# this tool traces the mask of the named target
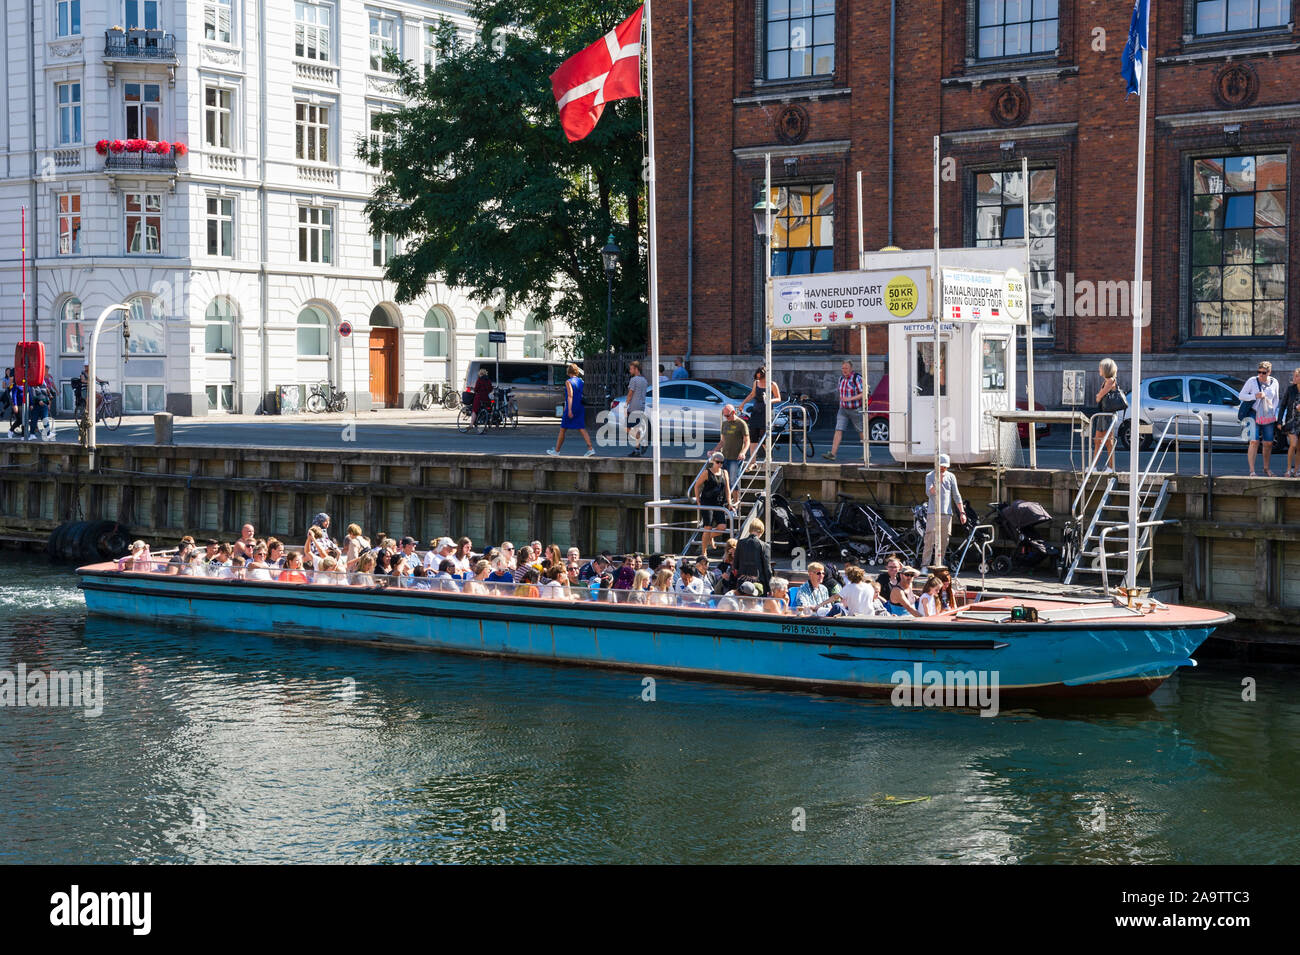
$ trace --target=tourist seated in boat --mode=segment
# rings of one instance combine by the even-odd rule
[[[879,591],[888,606],[892,600],[891,595],[894,588],[900,584],[901,572],[905,565],[900,555],[893,554],[888,556],[885,562],[885,570],[876,577],[879,587]]]
[[[119,569],[124,571],[141,572],[149,572],[152,568],[152,561],[150,556],[148,544],[142,540],[137,540],[132,543],[128,556],[119,560]]]
[[[499,553],[491,561],[491,570],[486,579],[489,583],[514,583],[514,572],[510,569],[508,560],[503,553]]]
[[[283,568],[277,576],[278,582],[304,584],[308,582],[307,576],[303,571],[303,556],[298,552],[291,552],[286,555]]]
[[[373,587],[377,585],[373,575],[375,564],[375,556],[370,553],[363,553],[357,559],[354,572],[350,574],[349,582],[352,586],[365,587]]]
[[[381,549],[378,553],[374,555],[376,560],[375,573],[380,575],[387,576],[391,575],[393,571],[393,553],[386,549]]]
[[[361,527],[357,524],[353,523],[348,525],[343,549],[344,561],[344,569],[350,572],[355,571],[361,555],[370,549],[370,541],[363,536]]]
[[[580,571],[583,565],[579,548],[572,546],[567,549],[565,556],[565,562],[566,570],[571,580],[577,579]]]
[[[314,570],[320,560],[328,555],[327,546],[324,541],[324,532],[318,525],[313,525],[308,528],[307,536],[302,551],[304,566]]]
[[[843,573],[848,582],[840,591],[839,595],[847,614],[853,616],[872,616],[877,613],[876,606],[879,592],[875,581],[868,580],[867,573],[859,566],[847,566]]]
[[[813,561],[807,568],[808,580],[795,591],[793,603],[797,613],[824,616],[844,615],[845,609],[838,599],[830,594],[825,584],[826,570],[823,564]]]
[[[445,558],[439,563],[438,570],[431,582],[433,590],[448,592],[459,592],[461,588],[459,583],[455,576],[456,564],[451,558]]]
[[[272,571],[267,561],[268,551],[268,544],[260,542],[253,547],[253,559],[245,566],[245,580],[268,581],[272,580]]]
[[[209,565],[203,553],[196,549],[189,554],[186,568],[184,572],[191,576],[200,577],[205,577],[209,576]]]
[[[770,582],[772,593],[763,599],[763,609],[766,613],[786,615],[790,613],[789,581],[782,577],[773,577]]]
[[[231,577],[232,557],[232,547],[226,543],[221,543],[218,547],[217,555],[208,561],[208,572],[210,576],[221,578],[227,578]]]
[[[695,559],[694,566],[695,577],[700,581],[704,588],[706,593],[713,594],[715,586],[717,582],[715,574],[711,571],[710,561],[708,557],[700,556]]]
[[[283,567],[285,552],[284,544],[278,539],[272,537],[267,539],[266,543],[267,551],[266,563],[271,567],[279,568]]]
[[[181,539],[174,553],[167,563],[165,572],[169,575],[180,575],[188,572],[188,561],[194,546],[193,538],[186,536]]]
[[[932,575],[926,579],[921,594],[917,601],[917,607],[920,616],[926,617],[938,615],[943,610],[938,595],[944,584],[938,576]]]
[[[472,576],[463,587],[463,592],[484,595],[489,594],[491,590],[487,583],[491,570],[491,565],[487,560],[481,559],[474,564]]]
[[[577,580],[584,583],[588,582],[593,578],[597,578],[609,573],[613,561],[608,554],[603,553],[582,565],[578,571]]]
[[[410,576],[406,578],[406,585],[412,589],[419,590],[429,590],[433,589],[433,578],[429,576],[428,572],[425,567],[418,561],[411,566]]]
[[[622,562],[615,572],[612,587],[616,590],[631,590],[637,572],[636,565],[636,555],[630,553],[623,555]]]
[[[887,610],[893,615],[918,617],[922,615],[917,608],[915,598],[912,591],[912,584],[919,571],[909,566],[901,567],[898,583],[893,586],[887,606]]]
[[[666,559],[654,574],[647,598],[647,604],[661,606],[670,606],[675,603],[672,592],[672,584],[674,576],[674,569],[666,565],[670,562]]]
[[[334,558],[326,556],[321,559],[317,568],[312,577],[311,583],[314,585],[329,586],[345,583],[345,576],[338,571],[338,563]]]
[[[642,568],[635,571],[629,595],[629,602],[642,604],[646,603],[652,580],[652,574],[648,569]]]
[[[540,598],[540,590],[538,585],[540,580],[540,572],[534,567],[525,565],[522,570],[520,583],[516,587],[516,596],[527,598]]]
[[[694,566],[688,561],[683,563],[679,571],[675,589],[677,593],[690,596],[694,598],[703,598],[710,592],[704,582],[697,577]],[[697,604],[701,602],[700,600],[693,600],[689,602]]]
[[[544,576],[545,581],[541,589],[541,597],[548,599],[569,600],[576,599],[570,592],[568,574],[562,559],[559,563],[550,563]]]
[[[233,556],[231,562],[229,574],[235,579],[242,580],[245,578],[246,566],[247,563],[243,557],[237,556]]]
[[[965,598],[964,589],[953,577],[950,571],[946,567],[938,569],[935,574],[942,582],[942,587],[939,593],[939,598],[942,609],[947,610],[959,609],[965,605]]]

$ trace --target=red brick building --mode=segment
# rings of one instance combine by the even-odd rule
[[[762,258],[750,210],[761,197],[764,153],[772,155],[774,200],[781,209],[774,273],[856,269],[859,232],[855,176],[861,170],[864,248],[932,246],[932,136],[942,136],[941,230],[944,247],[1023,241],[1021,157],[1030,161],[1030,233],[1040,401],[1058,402],[1063,367],[1095,369],[1097,355],[1114,355],[1125,368],[1131,340],[1129,293],[1133,275],[1138,97],[1125,98],[1120,63],[1133,5],[1131,0],[725,0],[708,3],[661,0],[654,6],[661,340],[665,355],[689,354],[694,372],[746,373],[762,352]],[[1300,143],[1300,36],[1294,0],[1152,0],[1145,277],[1152,283],[1147,349],[1152,370],[1215,369],[1250,375],[1258,358],[1269,357],[1285,377],[1300,361],[1300,310],[1294,278],[1300,265],[1300,196],[1293,172]],[[857,351],[856,335],[837,329],[818,340],[777,343],[778,381],[824,391],[838,372],[838,356]],[[876,356],[886,347],[882,329],[870,342]]]

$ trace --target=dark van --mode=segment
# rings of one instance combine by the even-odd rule
[[[521,416],[555,417],[556,406],[564,403],[566,362],[539,359],[503,360],[499,363],[489,357],[471,360],[467,370],[466,388],[471,387],[477,379],[480,367],[484,367],[497,385],[512,388]]]

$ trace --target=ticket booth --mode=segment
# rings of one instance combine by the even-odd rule
[[[997,425],[988,412],[1014,409],[1016,352],[1015,326],[1010,323],[982,317],[941,324],[938,363],[935,359],[934,323],[930,320],[889,326],[889,398],[891,411],[906,410],[906,415],[891,415],[890,453],[897,461],[924,463],[934,459],[935,415],[940,416],[940,448],[957,464],[991,463],[999,448]],[[1005,425],[1001,448],[1014,446],[1015,426],[1010,426],[1012,446],[1008,444]],[[936,398],[936,363],[938,367],[938,385]]]

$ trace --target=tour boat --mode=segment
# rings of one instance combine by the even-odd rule
[[[78,569],[89,613],[199,630],[224,630],[359,643],[384,647],[434,650],[791,688],[841,695],[890,695],[902,682],[960,677],[991,681],[1001,695],[1017,697],[1129,697],[1149,695],[1179,667],[1196,665],[1191,655],[1213,630],[1234,620],[1230,613],[1150,602],[1134,609],[1107,598],[1050,599],[1002,597],[980,600],[958,610],[927,618],[793,616],[761,613],[761,600],[732,597],[722,608],[685,595],[661,595],[664,605],[634,603],[627,591],[601,591],[596,601],[585,588],[572,589],[573,600],[518,597],[510,584],[482,594],[386,587],[300,584],[167,574],[161,562],[148,572],[121,570],[115,561]]]

